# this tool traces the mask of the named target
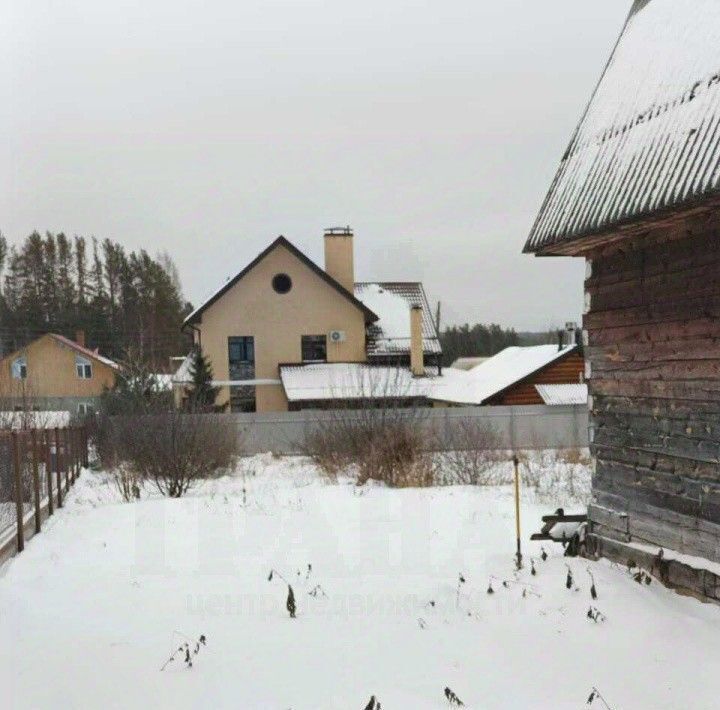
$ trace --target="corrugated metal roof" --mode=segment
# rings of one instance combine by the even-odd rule
[[[720,2],[716,0],[635,0],[610,59],[563,158],[525,246],[525,251],[552,251],[553,245],[602,232],[663,210],[690,205],[720,188]]]
[[[417,305],[422,307],[423,350],[427,354],[438,354],[442,351],[434,320],[422,283],[416,282],[357,282],[354,289],[354,296],[379,316],[378,320],[368,326],[368,343],[367,348],[369,356],[396,355],[410,352],[410,307]]]
[[[534,386],[545,405],[564,405],[587,404],[588,398],[588,389],[587,384],[581,384],[539,384]]]

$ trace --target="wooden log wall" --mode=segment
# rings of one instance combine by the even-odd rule
[[[585,284],[587,312],[585,316],[591,416],[591,447],[596,460],[593,486],[595,505],[590,508],[591,523],[597,533],[619,541],[645,542],[720,561],[720,231],[707,226],[680,239],[636,242],[614,252],[595,256],[590,263]]]

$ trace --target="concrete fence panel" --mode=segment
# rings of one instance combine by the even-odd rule
[[[588,409],[583,405],[559,406],[534,405],[530,406],[508,406],[423,409],[419,412],[411,410],[395,410],[392,417],[401,416],[415,417],[427,430],[428,447],[442,449],[458,439],[454,434],[470,426],[493,430],[495,447],[515,450],[557,448],[578,448],[588,446]],[[237,428],[243,450],[249,454],[268,452],[279,454],[301,454],[307,434],[324,425],[330,425],[341,416],[346,420],[356,416],[367,416],[367,412],[320,410],[303,410],[297,412],[214,414],[223,422],[232,422]]]

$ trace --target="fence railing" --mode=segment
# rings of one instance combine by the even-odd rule
[[[0,564],[15,553],[23,550],[27,539],[40,532],[44,521],[58,508],[62,507],[66,494],[79,475],[82,466],[88,466],[88,445],[87,430],[83,427],[66,427],[51,429],[32,429],[0,432]]]

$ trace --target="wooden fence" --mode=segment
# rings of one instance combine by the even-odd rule
[[[23,550],[27,539],[40,532],[44,521],[58,508],[62,507],[66,494],[79,475],[82,466],[88,466],[88,445],[87,430],[83,427],[67,427],[51,429],[35,429],[0,432],[0,564],[14,554]]]

